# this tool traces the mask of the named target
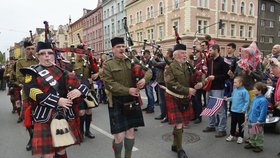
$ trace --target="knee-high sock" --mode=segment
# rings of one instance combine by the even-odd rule
[[[82,116],[80,116],[80,128],[81,134],[84,134],[84,128],[85,120],[86,116],[84,115]]]
[[[90,131],[90,126],[92,119],[92,114],[88,114],[90,115],[86,114],[85,121],[85,123],[86,133]]]
[[[33,136],[33,131],[32,127],[28,127],[27,130],[29,134],[30,137],[29,142],[31,143]]]
[[[16,109],[18,116],[20,116],[21,108],[22,107],[17,107]]]
[[[176,132],[176,125],[173,129],[173,133],[172,131],[173,137],[173,142],[172,146],[177,146],[177,136],[175,130]]]
[[[176,135],[177,139],[176,137],[177,141],[176,139],[177,152],[178,151],[182,149],[182,142],[183,136],[182,138],[183,132],[183,128],[179,129],[176,128],[175,131]]]
[[[131,139],[125,138],[124,142],[125,152],[125,158],[131,158],[132,153],[132,149],[134,145],[135,141],[135,139]]]
[[[115,143],[114,139],[113,141],[112,148],[113,148],[115,156],[115,158],[121,158],[122,149],[123,145],[123,142],[117,143]]]

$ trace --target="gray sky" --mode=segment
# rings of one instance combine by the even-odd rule
[[[0,7],[0,51],[6,52],[8,48],[16,42],[22,41],[23,37],[29,36],[29,29],[34,33],[36,28],[44,28],[43,21],[48,21],[50,25],[54,25],[55,30],[61,24],[63,25],[68,23],[69,16],[71,16],[72,22],[76,21],[78,19],[82,16],[83,12],[83,8],[92,9],[96,8],[98,0],[2,0]]]

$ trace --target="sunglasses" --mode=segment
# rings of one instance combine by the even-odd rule
[[[39,52],[38,55],[46,55],[46,54],[50,55],[54,55],[54,52],[52,51],[47,51],[49,52],[43,51],[41,52]]]

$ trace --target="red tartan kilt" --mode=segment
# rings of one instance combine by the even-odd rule
[[[169,124],[171,125],[183,123],[185,125],[187,125],[191,119],[192,120],[194,117],[194,113],[191,102],[190,103],[189,109],[183,112],[179,111],[177,103],[174,98],[176,98],[175,97],[167,93],[165,93],[166,100],[167,112]]]
[[[21,97],[20,92],[22,88],[18,86],[14,87],[14,99],[15,101],[20,100],[21,100]]]
[[[52,154],[65,148],[69,146],[54,148],[56,147],[53,147],[51,132],[50,127],[50,122],[46,123],[34,123],[34,132],[32,142],[32,154],[35,155],[39,155]],[[73,119],[68,121],[69,126],[72,132],[72,134],[76,140],[75,144],[80,144],[81,140],[81,137],[79,127],[77,123],[77,120]]]

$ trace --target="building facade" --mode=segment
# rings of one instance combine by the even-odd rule
[[[110,40],[114,37],[118,36],[123,37],[125,36],[125,32],[123,26],[123,19],[126,15],[125,8],[126,0],[103,0],[102,4],[103,10],[103,24],[104,52],[106,53],[111,51],[111,44]]]
[[[102,6],[100,2],[97,7],[93,10],[84,15],[83,20],[84,29],[83,32],[83,38],[85,43],[90,47],[98,54],[99,54],[102,52],[103,52],[103,21],[102,15],[103,11],[102,10]]]
[[[78,34],[80,34],[80,37],[83,38],[83,18],[79,18],[78,20],[72,23],[71,22],[71,18],[69,21],[70,25],[69,23],[68,37],[69,35],[68,41],[69,45],[73,45],[77,46],[78,44],[82,44],[81,43],[78,37]]]
[[[142,47],[141,41],[142,43],[145,38],[150,42],[155,42],[161,45],[163,52],[168,48],[173,46],[175,43],[175,35],[173,26],[176,26],[179,34],[182,39],[182,43],[187,44],[188,48],[192,50],[193,41],[196,37],[202,40],[205,34],[211,35],[221,47],[222,55],[225,55],[226,51],[225,47],[228,43],[232,42],[236,43],[239,47],[244,44],[256,40],[257,34],[257,16],[258,0],[190,0],[186,1],[182,0],[151,0],[147,1],[143,0],[130,0],[126,6],[126,10],[128,18],[129,29],[132,34],[133,40],[140,41],[135,45],[135,49],[139,51]],[[218,23],[220,19],[223,21],[224,27],[221,29],[218,28]]]
[[[258,26],[259,24],[258,31],[258,45],[260,50],[266,55],[270,54],[272,48],[274,44],[279,44],[280,42],[280,1],[278,0],[261,0],[259,1],[258,14],[259,18],[258,19]]]

